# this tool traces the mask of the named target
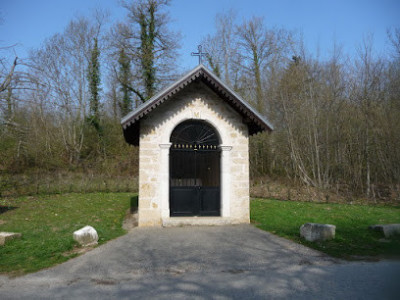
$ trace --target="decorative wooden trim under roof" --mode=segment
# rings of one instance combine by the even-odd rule
[[[126,141],[131,144],[135,145],[139,145],[139,133],[140,119],[147,115],[163,103],[172,97],[191,83],[195,81],[202,81],[240,114],[242,115],[245,122],[248,126],[250,135],[263,131],[273,131],[273,126],[243,99],[233,91],[215,75],[207,69],[204,65],[200,64],[186,75],[157,94],[147,101],[143,103],[134,110],[124,117],[122,118],[121,123]]]

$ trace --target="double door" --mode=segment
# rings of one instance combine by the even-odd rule
[[[196,147],[181,145],[173,145],[170,152],[170,212],[171,216],[220,216],[220,151],[214,145]]]

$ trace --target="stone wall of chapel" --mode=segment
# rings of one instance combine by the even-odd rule
[[[224,192],[221,200],[222,218],[229,219],[229,223],[249,223],[249,163],[248,134],[247,127],[243,122],[241,116],[206,86],[202,83],[194,83],[151,112],[149,116],[142,119],[140,127],[139,172],[139,226],[156,226],[162,224],[162,220],[169,217],[168,197],[169,179],[169,162],[165,150],[169,153],[168,146],[173,129],[180,123],[189,119],[195,119],[204,120],[213,125],[220,135],[221,143],[227,153],[221,153],[226,156],[224,169],[229,179],[229,189]],[[221,178],[222,185],[225,179]]]

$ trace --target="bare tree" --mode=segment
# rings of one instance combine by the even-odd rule
[[[400,28],[395,28],[393,29],[389,29],[387,30],[387,34],[389,41],[392,46],[395,58],[400,59]]]
[[[354,81],[353,91],[353,99],[359,106],[362,113],[362,119],[364,124],[362,132],[363,136],[362,138],[363,160],[363,172],[365,179],[366,192],[367,196],[371,196],[371,167],[374,145],[374,141],[373,137],[375,129],[375,123],[374,112],[383,96],[381,88],[382,88],[381,77],[383,74],[384,63],[379,60],[374,61],[373,54],[373,35],[369,35],[364,38],[362,44],[358,49],[359,57],[355,64],[356,68],[355,72],[356,78]]]
[[[99,33],[98,23],[92,22],[86,18],[81,17],[71,21],[63,33],[54,35],[46,41],[41,49],[32,52],[31,60],[32,62],[32,72],[39,82],[45,85],[46,89],[41,90],[46,91],[49,102],[45,104],[49,109],[53,109],[58,116],[58,125],[60,129],[60,137],[69,158],[70,164],[79,162],[84,145],[85,135],[85,119],[89,112],[90,106],[90,96],[88,78],[88,66],[91,59],[93,44]]]
[[[201,42],[204,44],[208,54],[207,58],[207,62],[215,74],[223,79],[226,84],[235,88],[240,68],[238,65],[237,38],[235,25],[236,21],[236,13],[232,10],[225,13],[217,14],[215,18],[216,32],[213,36],[209,35]]]
[[[240,65],[247,73],[248,78],[252,79],[254,83],[254,89],[255,93],[254,97],[255,101],[254,102],[256,107],[260,112],[264,113],[267,107],[267,104],[264,98],[264,85],[265,79],[264,74],[267,74],[269,69],[274,67],[278,61],[281,61],[284,54],[291,42],[291,33],[282,29],[267,29],[264,24],[263,18],[258,17],[254,17],[237,27],[238,43],[238,48]]]

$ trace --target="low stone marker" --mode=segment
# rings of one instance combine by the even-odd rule
[[[87,246],[96,245],[98,241],[98,236],[97,232],[93,227],[89,226],[86,226],[74,232],[73,235],[74,240],[76,241],[83,246]]]
[[[323,241],[333,239],[335,236],[335,232],[336,226],[334,225],[327,224],[309,223],[305,223],[307,224],[303,224],[300,228],[300,236],[304,238],[308,241],[314,242],[315,241]]]
[[[6,245],[4,244],[10,240],[17,238],[19,238],[23,235],[21,233],[7,232],[0,232],[0,246]]]
[[[382,232],[386,238],[388,238],[394,235],[399,234],[400,234],[400,224],[379,224],[377,225],[372,225],[368,227],[371,230]]]

